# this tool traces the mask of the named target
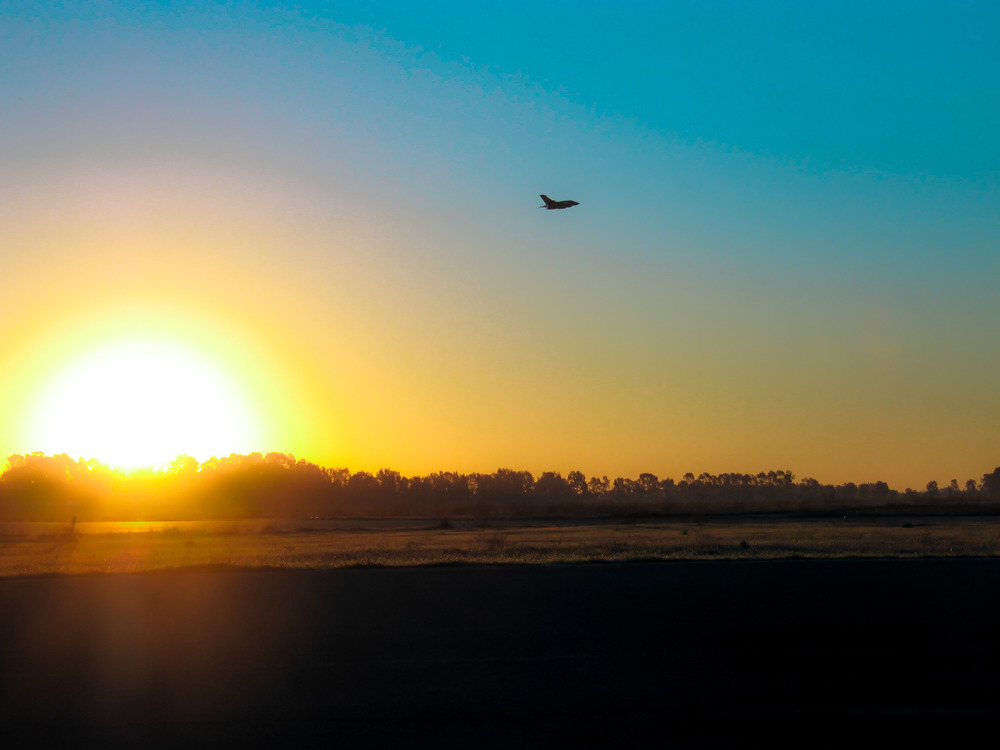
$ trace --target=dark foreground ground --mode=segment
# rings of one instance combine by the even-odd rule
[[[0,742],[3,746],[160,747],[269,747],[478,748],[815,746],[839,741],[853,746],[923,740],[964,747],[981,728],[993,733],[1000,712],[1000,560],[819,561],[375,569],[320,572],[198,570],[157,574],[0,580]]]

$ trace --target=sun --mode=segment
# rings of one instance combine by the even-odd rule
[[[42,385],[29,421],[32,445],[47,453],[67,453],[73,457],[95,458],[121,470],[163,466],[180,454],[187,454],[202,460],[211,456],[260,450],[260,421],[237,380],[201,353],[175,342],[137,339],[110,342],[74,358]]]

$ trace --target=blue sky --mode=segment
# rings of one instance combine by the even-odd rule
[[[203,3],[3,3],[0,29],[0,248],[9,269],[0,283],[4,319],[28,319],[23,341],[60,328],[62,315],[150,298],[170,309],[205,310],[206,321],[239,316],[309,384],[302,419],[338,425],[294,448],[328,464],[391,465],[404,470],[521,468],[629,475],[785,468],[826,481],[886,479],[898,487],[980,475],[998,463],[994,422],[1000,411],[997,263],[1000,208],[1000,7],[992,3],[861,2],[403,3],[332,2],[287,5]],[[571,212],[538,212],[539,193],[581,201]]]
[[[497,3],[488,10],[472,1],[418,5],[399,3],[373,11],[369,3],[349,3],[317,16],[375,28],[426,56],[544,89],[586,111],[592,118],[623,117],[662,136],[717,145],[812,165],[817,170],[839,167],[964,178],[997,174],[1000,152],[995,133],[1000,107],[996,97],[998,42],[995,31],[1000,12],[991,3],[864,2],[698,2],[602,4]]]

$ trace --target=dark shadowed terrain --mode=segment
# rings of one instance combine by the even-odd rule
[[[360,569],[329,571],[235,571],[212,569],[138,575],[24,578],[0,581],[0,732],[20,746],[59,743],[106,747],[422,747],[502,747],[810,745],[831,740],[864,744],[869,732],[889,730],[899,739],[935,739],[953,744],[1000,719],[1000,559],[805,561]]]

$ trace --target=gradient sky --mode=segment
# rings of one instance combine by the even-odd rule
[[[144,336],[189,345],[231,375],[260,417],[260,450],[285,450],[325,465],[419,473],[509,468],[626,476],[785,469],[826,482],[885,480],[896,489],[980,477],[1000,463],[1000,9],[994,2],[664,2],[455,2],[420,3],[0,3],[0,455],[59,447],[29,443],[40,384],[103,342]],[[570,211],[538,211],[541,193],[581,202]]]

